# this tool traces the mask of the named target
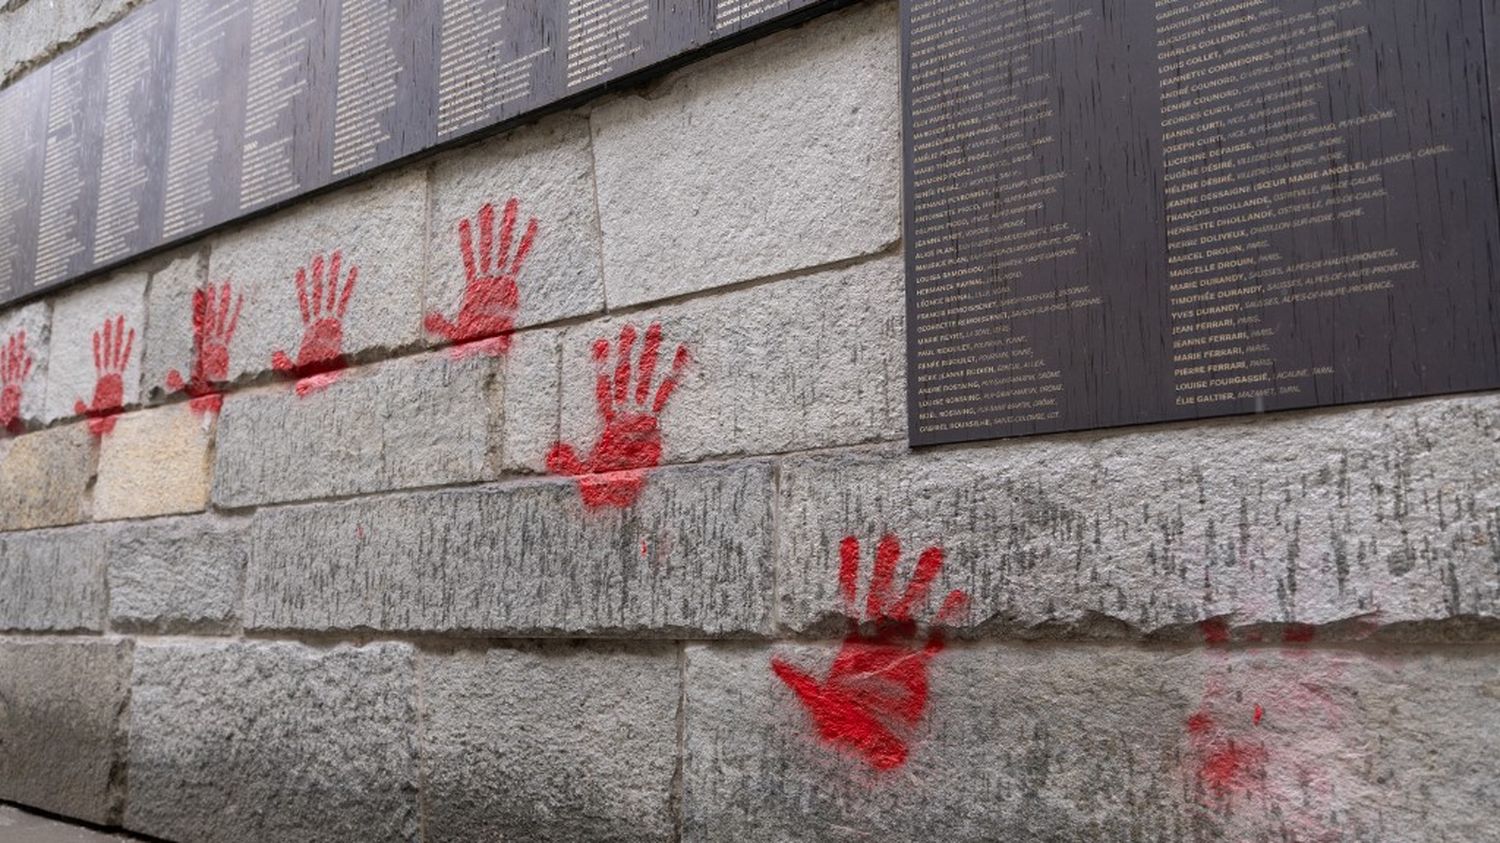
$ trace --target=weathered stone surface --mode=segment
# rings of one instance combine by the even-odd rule
[[[62,52],[63,46],[77,41],[86,33],[103,26],[121,17],[144,0],[29,0],[23,3],[6,3],[7,12],[0,16],[0,81],[9,81],[13,77],[19,77],[21,68]]]
[[[105,555],[106,527],[85,526],[0,535],[0,630],[49,631],[102,631],[107,599],[105,587]]]
[[[290,644],[193,643],[137,647],[131,691],[128,805],[125,814],[126,828],[169,839],[237,843],[284,841],[413,841],[418,838],[413,649],[401,643],[319,649]]]
[[[131,646],[128,641],[66,640],[25,641],[0,638],[0,798],[102,825],[117,821],[123,786],[124,737],[121,719],[127,703]],[[12,839],[0,828],[0,839]]]
[[[202,511],[207,503],[213,416],[192,410],[186,403],[122,414],[116,422],[112,434],[103,438],[100,445],[98,475],[94,499],[94,517],[100,521]]]
[[[7,351],[13,341],[18,353],[24,375],[18,380],[10,381],[0,369],[0,394],[12,386],[18,391],[19,401],[15,408],[19,414],[11,423],[20,427],[40,422],[44,417],[50,337],[51,312],[49,303],[42,301],[0,313],[0,368],[8,363]],[[5,418],[8,414],[4,401],[0,399],[0,436],[7,435]],[[24,369],[29,359],[29,373]]]
[[[611,318],[572,328],[563,335],[561,436],[586,456],[604,427],[595,391],[596,366],[592,350],[595,340],[606,337],[617,354],[619,329],[628,322],[637,330],[631,361],[639,366],[644,333],[653,321],[662,324],[663,343],[647,402],[667,375],[678,343],[687,346],[692,362],[659,418],[665,462],[680,462],[725,455],[762,454],[900,438],[905,431],[904,360],[902,264],[893,257],[813,276],[658,308],[623,319]],[[632,372],[628,397],[633,401],[638,373]]]
[[[934,591],[962,588],[971,596],[970,624],[1008,628],[1092,623],[1113,634],[1123,623],[1142,633],[1227,615],[1231,624],[1295,622],[1325,624],[1358,618],[1381,624],[1500,614],[1500,397],[1480,396],[1094,434],[1019,440],[982,447],[911,455],[901,452],[797,458],[785,463],[781,482],[780,619],[790,629],[830,628],[839,613],[836,578],[838,541],[851,534],[871,544],[884,532],[894,532],[906,544],[905,572],[924,546],[943,545],[948,563]]]
[[[677,716],[681,687],[676,647],[555,644],[517,650],[462,651],[419,659],[425,716],[423,729],[428,838],[445,841],[660,841],[672,838],[669,804],[677,751]]]
[[[220,632],[232,629],[237,620],[240,587],[249,547],[246,521],[203,517],[158,520],[123,526],[111,535],[107,549],[110,623],[113,629],[153,633]]]
[[[21,810],[8,805],[0,805],[0,840],[13,841],[17,843],[115,843],[138,838],[92,831],[88,828]]]
[[[133,271],[120,273],[54,299],[45,409],[45,421],[76,416],[79,401],[88,409],[129,407],[140,400],[140,362],[144,343],[146,273]],[[119,389],[99,387],[104,378],[118,379]],[[117,336],[118,318],[123,317],[126,335],[123,341]],[[105,343],[104,331],[107,320],[111,337]]]
[[[86,425],[81,423],[32,432],[12,439],[0,439],[0,531],[31,529],[76,523],[87,518],[87,489],[94,475],[95,461],[95,445]]]
[[[1372,653],[1287,650],[1153,652],[1126,647],[952,646],[930,661],[931,693],[923,714],[903,735],[910,750],[904,765],[881,773],[844,745],[825,743],[800,701],[770,670],[771,653],[821,679],[833,657],[835,645],[762,647],[688,646],[684,817],[684,841],[901,839],[1096,841],[1466,840],[1487,837],[1493,824],[1500,736],[1482,726],[1500,715],[1500,658],[1459,648]]]
[[[475,260],[480,261],[481,227],[477,218],[481,206],[490,203],[494,208],[492,268],[511,267],[531,219],[537,219],[537,233],[519,274],[514,278],[519,290],[519,308],[514,323],[519,327],[600,311],[604,303],[589,126],[585,118],[566,114],[486,140],[438,159],[432,169],[431,275],[425,298],[427,309],[453,321],[459,313],[467,281],[458,232],[460,220],[470,220]],[[512,197],[519,201],[509,254],[500,254],[506,204]]]
[[[151,274],[147,300],[146,341],[142,361],[142,388],[145,395],[161,395],[171,391],[167,385],[169,373],[175,370],[184,381],[191,380],[195,361],[194,292],[204,286],[208,260],[207,250],[199,248],[177,254],[165,265]],[[213,312],[217,314],[219,299],[213,299]],[[225,321],[226,330],[232,320]],[[231,315],[234,301],[231,297]]]
[[[338,291],[341,296],[353,267],[359,270],[342,323],[341,352],[347,355],[414,344],[420,339],[421,295],[424,261],[426,198],[425,169],[412,168],[304,202],[264,220],[252,222],[212,242],[208,277],[215,283],[229,282],[245,296],[244,309],[229,348],[229,378],[270,370],[273,353],[281,350],[295,363],[305,332],[295,280],[298,269],[308,269],[308,296],[313,292],[311,261],[320,254],[326,262],[335,250],[342,252]],[[326,306],[329,286],[327,277],[322,288]]]
[[[504,364],[502,469],[507,472],[546,473],[546,453],[558,439],[560,377],[561,331],[534,329],[518,333]]]
[[[898,82],[899,34],[896,3],[881,2],[829,17],[687,69],[660,84],[656,97],[627,96],[599,107],[592,114],[608,302],[613,306],[628,305],[876,252],[899,239],[900,101]]]
[[[640,500],[630,509],[587,510],[571,480],[524,481],[497,486],[363,499],[351,502],[259,510],[255,515],[245,599],[247,629],[345,629],[478,631],[518,635],[632,634],[647,635],[764,633],[770,626],[772,470],[768,463],[753,462],[727,466],[662,469],[650,474]]]
[[[501,360],[480,353],[457,360],[442,353],[394,360],[349,371],[326,388],[303,395],[285,384],[228,395],[220,417],[213,475],[213,499],[218,506],[229,507],[477,481],[493,477],[498,471],[501,423],[499,409]]]

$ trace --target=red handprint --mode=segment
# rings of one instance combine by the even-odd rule
[[[195,411],[213,413],[219,410],[222,398],[215,388],[215,384],[224,382],[228,376],[229,348],[244,302],[243,294],[234,299],[231,283],[226,281],[219,287],[208,285],[193,292],[192,318],[194,357],[187,381],[175,368],[169,371],[166,379],[168,388],[173,391],[186,391],[191,398],[191,406]]]
[[[900,541],[887,533],[877,545],[866,605],[867,619],[873,623],[873,630],[861,630],[855,604],[860,564],[860,543],[853,535],[841,541],[839,585],[851,629],[825,680],[819,681],[779,658],[772,659],[772,670],[801,700],[825,741],[846,746],[878,770],[890,770],[902,765],[909,755],[904,732],[919,721],[926,708],[928,693],[928,662],[945,646],[941,631],[933,628],[924,643],[918,644],[912,610],[925,602],[932,583],[944,565],[944,551],[932,546],[921,553],[910,582],[899,600],[891,604],[893,580],[901,555]],[[950,622],[961,614],[969,600],[964,592],[956,589],[948,594],[937,617],[940,623]]]
[[[97,437],[112,432],[117,414],[123,409],[123,374],[128,365],[136,331],[132,327],[127,332],[124,315],[120,315],[112,322],[106,318],[101,329],[92,333],[93,356],[97,379],[91,404],[85,404],[81,399],[75,401],[75,413],[89,417],[89,428]]]
[[[621,329],[612,377],[608,364],[610,345],[604,338],[594,341],[593,355],[597,371],[596,398],[604,428],[586,461],[580,460],[571,446],[558,442],[547,456],[547,467],[552,473],[578,477],[581,496],[588,507],[627,507],[634,503],[645,484],[646,470],[659,465],[662,446],[658,418],[668,401],[691,357],[683,344],[678,346],[671,369],[652,397],[651,390],[662,339],[661,325],[653,324],[647,329],[637,368],[635,389],[630,390],[632,352],[636,336],[635,327],[627,325]]]
[[[307,269],[299,268],[295,277],[301,316],[305,329],[296,361],[292,361],[286,353],[278,350],[272,356],[272,368],[300,379],[335,372],[346,366],[342,349],[343,331],[342,320],[347,312],[351,296],[356,286],[359,270],[357,266],[350,267],[341,292],[338,285],[342,259],[341,251],[334,250],[328,258],[325,295],[325,266],[323,255],[315,255],[310,263],[311,287],[309,291]],[[305,394],[306,390],[299,383],[298,394]]]
[[[24,426],[20,417],[24,382],[31,372],[33,360],[26,348],[26,332],[22,330],[10,336],[0,353],[0,426],[13,434],[21,433]]]
[[[458,224],[459,243],[467,281],[459,312],[452,323],[440,313],[428,313],[424,321],[427,331],[458,344],[492,337],[494,351],[499,354],[508,351],[516,313],[519,307],[519,293],[516,280],[531,249],[538,230],[537,218],[531,218],[513,256],[510,252],[518,214],[518,200],[513,197],[506,204],[501,224],[498,253],[494,248],[494,206],[488,202],[478,211],[479,247],[476,261],[470,220],[464,218]]]

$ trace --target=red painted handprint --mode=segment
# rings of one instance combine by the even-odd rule
[[[101,329],[92,333],[93,356],[97,379],[91,403],[86,404],[80,399],[75,402],[75,412],[88,417],[90,430],[99,437],[112,431],[116,417],[124,407],[123,374],[128,365],[135,336],[133,327],[127,331],[124,316],[119,314],[113,322],[106,318]]]
[[[186,381],[176,368],[169,371],[166,379],[168,388],[173,391],[185,391],[192,398],[191,407],[197,412],[218,413],[222,398],[214,386],[228,378],[229,346],[244,304],[243,293],[235,299],[231,284],[227,281],[218,287],[208,285],[193,292],[192,317],[194,359]]]
[[[494,353],[508,352],[516,312],[519,308],[519,293],[516,280],[531,249],[538,230],[537,218],[531,218],[512,257],[511,249],[518,213],[518,200],[513,197],[506,204],[501,224],[498,251],[494,247],[494,206],[487,202],[478,212],[479,239],[477,259],[475,251],[470,220],[461,220],[458,227],[459,243],[466,276],[466,285],[459,312],[453,322],[437,312],[427,314],[424,323],[427,331],[456,343],[466,343],[481,339],[491,339]]]
[[[31,371],[33,360],[26,348],[26,332],[22,330],[9,337],[0,353],[0,426],[14,435],[23,431],[21,416],[21,405],[24,383]]]
[[[903,733],[918,722],[925,711],[928,695],[928,662],[945,646],[941,630],[933,629],[923,643],[916,642],[917,626],[911,612],[925,603],[931,586],[944,564],[944,550],[932,546],[922,552],[905,592],[892,604],[892,585],[901,554],[899,539],[888,533],[877,544],[865,612],[874,629],[862,631],[855,602],[860,565],[859,539],[849,536],[841,541],[839,581],[841,595],[851,628],[825,679],[821,682],[779,658],[772,659],[772,671],[801,699],[824,741],[848,748],[878,770],[891,770],[905,763],[909,751]],[[962,614],[968,599],[965,593],[956,589],[948,594],[937,617],[940,624],[950,622]]]
[[[322,255],[315,255],[310,263],[311,285],[309,290],[308,269],[299,268],[295,277],[301,316],[305,328],[297,358],[294,362],[285,352],[277,350],[272,357],[272,368],[300,379],[333,373],[345,367],[342,345],[344,317],[357,282],[359,267],[351,266],[341,291],[339,285],[342,255],[336,250],[329,255],[325,286],[325,263]],[[327,383],[320,378],[317,383],[298,384],[298,393],[303,394]]]
[[[609,367],[610,343],[605,339],[596,340],[592,351],[597,371],[596,398],[604,429],[586,460],[580,460],[572,447],[558,442],[547,456],[547,467],[552,473],[578,477],[581,496],[588,507],[627,507],[634,503],[645,484],[646,470],[660,464],[662,445],[658,420],[690,359],[686,346],[678,345],[670,371],[652,396],[652,387],[662,339],[661,325],[653,323],[646,332],[635,376],[635,388],[631,390],[632,351],[637,334],[633,325],[621,328],[613,373]]]

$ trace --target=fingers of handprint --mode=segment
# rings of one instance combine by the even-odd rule
[[[641,406],[645,405],[649,395],[658,359],[662,335],[660,323],[652,323],[646,331],[638,369],[638,375],[635,393],[635,403]]]
[[[839,586],[846,616],[855,616],[854,606],[856,601],[860,563],[860,543],[857,537],[847,536],[840,542],[840,557]]]
[[[480,210],[478,214],[478,221],[480,238],[478,259],[479,263],[479,275],[486,278],[491,276],[493,244],[494,210],[492,203],[486,203]]]
[[[101,373],[104,371],[101,334],[98,330],[92,333],[92,344],[94,365],[96,372]],[[107,337],[109,329],[109,324],[106,319],[103,329]]]
[[[690,361],[690,355],[685,345],[679,345],[675,354],[671,370],[660,386],[652,407],[652,412],[658,414],[662,412],[677,386],[681,376]]]
[[[311,288],[309,296],[312,316],[316,318],[322,316],[322,297],[324,282],[324,259],[322,255],[315,255],[311,262]]]
[[[916,569],[906,591],[890,613],[891,618],[898,621],[910,619],[912,608],[926,599],[931,584],[942,568],[944,561],[944,551],[937,547],[930,547],[923,551],[918,561]]]
[[[596,370],[596,400],[601,417],[607,422],[614,418],[614,405],[607,366],[609,353],[609,346],[608,341],[601,338],[596,340],[593,345],[592,354]]]
[[[509,259],[517,216],[518,200],[513,197],[506,204],[501,225],[499,251],[498,259],[495,268],[497,274],[503,272]]]
[[[336,250],[332,253],[329,264],[327,281],[328,293],[327,304],[324,310],[325,314],[335,312],[335,304],[338,293],[338,287],[342,258],[341,252]]]
[[[461,256],[464,266],[467,284],[473,285],[478,277],[472,237],[472,227],[469,219],[461,219],[458,229]]]
[[[878,541],[875,557],[875,563],[867,599],[867,616],[872,619],[884,619],[896,568],[900,557],[900,543],[898,538],[892,534],[886,534]]]
[[[358,276],[359,270],[359,266],[351,266],[348,273],[348,276],[341,295],[339,299],[336,313],[338,318],[342,319],[346,315],[351,297],[354,290]]]
[[[229,318],[228,325],[222,329],[222,336],[226,344],[232,338],[237,328],[237,324],[243,309],[244,303],[244,296],[242,294],[237,297],[233,311]],[[226,295],[230,292],[230,286],[226,283],[225,287]]]
[[[626,399],[630,379],[632,359],[631,354],[636,336],[634,326],[627,324],[621,328],[619,336],[614,377],[614,391],[613,398],[616,406],[623,404]]]
[[[301,317],[304,324],[309,324],[311,320],[311,315],[308,296],[306,270],[299,267],[295,276],[295,280]]]
[[[135,331],[132,327],[125,336],[124,342],[118,355],[114,371],[123,373],[127,365],[132,350],[135,337]],[[120,324],[117,330],[124,331],[123,317],[121,317]]]
[[[512,276],[519,274],[530,252],[539,228],[538,220],[533,217],[528,222],[526,230],[506,272]]]

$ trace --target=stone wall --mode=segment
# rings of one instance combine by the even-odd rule
[[[906,449],[897,7],[866,2],[577,109],[294,206],[0,316],[0,366],[19,393],[13,436],[0,440],[0,799],[166,839],[186,841],[722,840],[1417,841],[1494,839],[1500,776],[1500,395],[1475,395],[914,451]],[[0,14],[0,73],[15,74],[131,5],[28,1]]]

